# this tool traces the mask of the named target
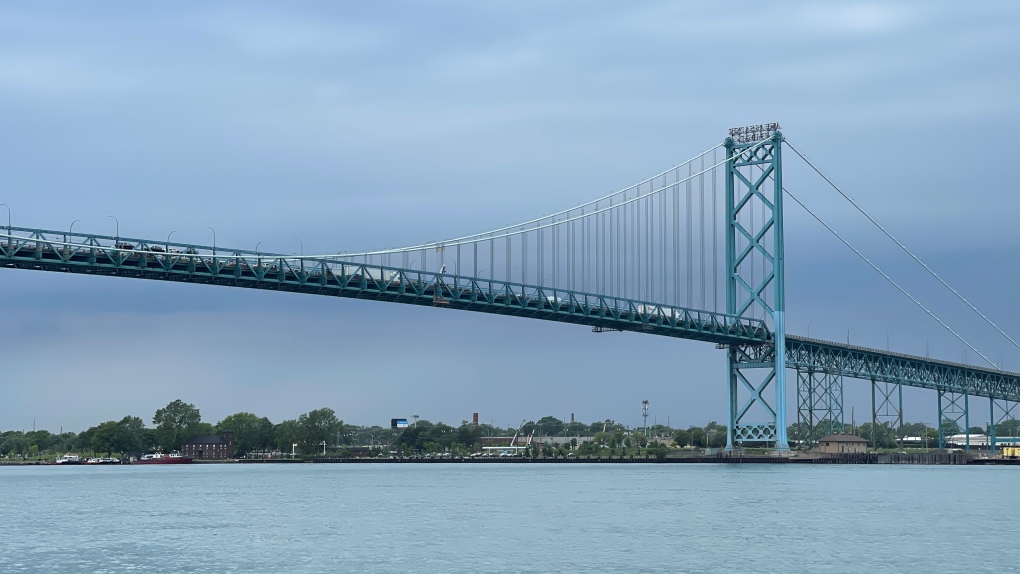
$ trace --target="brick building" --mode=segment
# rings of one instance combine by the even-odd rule
[[[194,436],[183,444],[180,451],[183,456],[190,457],[197,460],[221,460],[234,458],[234,433],[230,430],[225,430],[214,436],[205,435],[201,436]]]

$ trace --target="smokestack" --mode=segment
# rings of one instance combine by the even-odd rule
[[[571,413],[570,420],[571,423],[573,423],[575,422],[575,418],[574,413]]]
[[[474,427],[478,427],[479,421],[479,415],[476,411],[473,415],[472,419],[472,423]]]

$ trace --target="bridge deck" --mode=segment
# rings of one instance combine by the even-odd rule
[[[903,384],[908,386],[963,393],[975,396],[1020,401],[1020,373],[1011,372],[899,353],[792,335],[787,335],[786,363],[789,368],[823,371],[853,378]],[[745,363],[769,363],[774,360],[774,348],[770,345],[741,348]]]
[[[13,227],[14,236],[0,238],[0,265],[11,268],[101,275],[228,286],[375,300],[442,307],[579,324],[607,330],[630,331],[727,344],[763,344],[772,338],[763,321],[706,311],[673,307],[628,299],[505,281],[460,276],[453,274],[374,265],[335,259],[307,258],[183,244]]]
[[[433,306],[586,325],[598,329],[628,331],[711,342],[723,347],[736,346],[745,366],[764,365],[774,360],[772,334],[763,321],[590,293],[437,272],[373,265],[331,258],[305,258],[214,247],[14,227],[9,235],[0,235],[0,267],[100,275],[262,289]],[[787,366],[791,368],[824,370],[855,378],[904,384],[910,386],[1020,401],[1020,374],[796,336],[787,335]]]

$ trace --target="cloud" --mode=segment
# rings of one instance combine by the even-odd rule
[[[296,253],[300,236],[307,252],[409,244],[492,228],[557,210],[636,182],[718,142],[729,127],[776,120],[794,143],[895,232],[1006,324],[1020,322],[1009,302],[1015,271],[1006,263],[1019,242],[1012,225],[1017,190],[987,151],[1020,127],[1016,107],[1020,78],[1012,73],[1020,11],[1014,2],[801,3],[586,3],[308,3],[301,6],[251,2],[164,7],[150,4],[5,8],[0,23],[0,201],[12,206],[15,225],[83,230],[112,233],[115,213],[125,235],[208,243],[212,225],[222,245]],[[453,423],[477,410],[505,424],[550,413],[638,421],[641,397],[685,424],[723,418],[723,356],[710,346],[622,334],[594,335],[584,328],[429,309],[192,286],[1,270],[12,305],[0,352],[19,387],[0,406],[0,421],[53,411],[55,425],[76,426],[154,409],[184,393],[212,419],[242,408],[281,419],[330,403],[356,423],[413,412]],[[855,340],[883,347],[887,328],[896,347],[916,353],[930,336],[933,349],[955,358],[960,345],[938,333],[805,215],[788,205],[789,321],[793,329],[840,339],[851,322]],[[787,153],[786,184],[926,301],[933,300],[995,352],[1003,347],[921,280],[821,181]],[[196,357],[175,380],[164,349],[185,349]],[[80,348],[81,341],[104,344],[100,354]]]

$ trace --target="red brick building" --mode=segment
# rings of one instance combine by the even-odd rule
[[[180,451],[182,455],[198,460],[222,460],[234,458],[234,433],[230,430],[225,430],[214,436],[194,436],[182,445]]]

